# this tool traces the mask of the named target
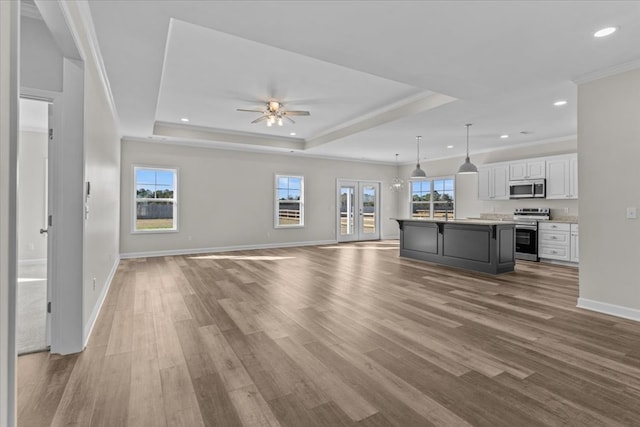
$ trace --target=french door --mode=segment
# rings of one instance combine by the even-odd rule
[[[339,242],[366,240],[380,240],[380,222],[379,218],[380,206],[380,182],[360,181],[338,180],[337,189],[337,238]]]

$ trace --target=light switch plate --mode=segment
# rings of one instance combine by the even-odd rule
[[[635,207],[627,207],[626,212],[626,218],[629,219],[636,219],[637,217],[637,208]]]

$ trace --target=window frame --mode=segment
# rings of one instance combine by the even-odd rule
[[[132,167],[132,207],[131,212],[132,216],[131,225],[131,234],[146,234],[169,233],[175,233],[179,232],[179,202],[178,204],[180,190],[178,186],[180,181],[179,176],[179,168],[171,166],[143,165],[139,164],[134,164]],[[173,172],[173,183],[174,193],[172,199],[158,199],[161,200],[170,200],[173,204],[173,222],[174,226],[171,228],[159,228],[138,230],[136,227],[137,223],[137,204],[138,200],[137,195],[137,171],[142,169],[169,172]]]
[[[434,201],[434,193],[436,189],[434,187],[434,182],[437,181],[449,180],[453,181],[453,217],[450,219],[455,219],[456,212],[456,203],[457,199],[456,192],[456,175],[451,175],[449,176],[432,177],[425,179],[417,179],[409,180],[410,183],[409,188],[409,218],[414,219],[434,219],[434,206],[443,203],[443,202]],[[429,182],[429,186],[430,190],[429,195],[429,217],[414,217],[413,210],[414,201],[413,200],[413,182]],[[421,203],[428,203],[426,202],[418,202]]]
[[[283,228],[305,228],[305,212],[304,208],[305,190],[304,175],[298,174],[294,174],[276,173],[274,176],[274,228],[278,229]],[[280,200],[278,196],[279,190],[278,184],[280,178],[295,178],[300,179],[300,199],[297,201],[287,201],[290,203],[299,203],[300,209],[299,220],[299,224],[280,224],[279,218],[280,218],[279,214]]]

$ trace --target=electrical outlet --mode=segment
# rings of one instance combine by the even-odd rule
[[[567,207],[564,208],[564,213],[567,214],[569,213],[569,208]]]
[[[637,208],[635,207],[627,207],[626,212],[626,218],[629,219],[636,219],[637,217]]]
[[[96,288],[96,279],[94,276],[93,281],[93,289],[95,292]]]

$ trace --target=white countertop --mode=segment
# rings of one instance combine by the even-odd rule
[[[419,222],[442,223],[458,224],[481,225],[502,225],[515,224],[515,222],[511,220],[495,220],[473,219],[451,219],[447,220],[441,219],[429,219],[407,218],[391,218],[392,220],[412,222]]]

